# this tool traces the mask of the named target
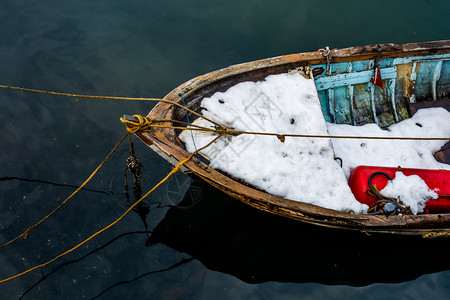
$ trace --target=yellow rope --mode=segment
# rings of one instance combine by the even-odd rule
[[[445,231],[441,232],[431,232],[422,234],[422,238],[431,238],[444,237],[449,238],[450,236],[450,232],[448,231]]]
[[[255,132],[226,129],[216,129],[197,126],[186,128],[188,127],[155,124],[149,119],[135,114],[134,117],[138,118],[140,122],[134,122],[120,118],[130,132],[136,132],[140,130],[146,130],[150,128],[161,128],[185,130],[187,129],[195,131],[202,131],[234,135],[246,134],[251,135],[256,135],[275,136],[283,142],[285,137],[314,138],[348,139],[391,140],[422,140],[426,141],[433,140],[450,140],[450,138],[430,137],[402,137],[372,136],[347,136],[325,135],[294,134],[283,134],[267,132]],[[176,122],[176,120],[157,120],[157,122]]]
[[[150,98],[137,98],[131,97],[109,96],[100,96],[90,95],[74,94],[58,92],[33,89],[18,87],[2,85],[0,85],[0,88],[15,90],[30,92],[35,93],[54,95],[61,96],[71,97],[82,98],[101,99],[118,100],[134,100],[138,101],[142,100],[147,101],[160,101],[164,99]],[[168,101],[169,103],[173,103],[174,102]]]
[[[153,101],[166,103],[174,105],[186,110],[188,112],[197,116],[197,117],[201,117],[210,122],[222,128],[226,128],[224,126],[188,108],[181,104],[169,100],[156,98],[134,97],[109,96],[100,96],[90,95],[76,94],[48,91],[33,89],[12,86],[2,85],[0,83],[0,88],[29,92],[43,94],[62,96],[69,97],[81,98],[96,99],[119,100],[140,101]]]
[[[138,119],[138,121],[136,122],[130,120],[126,120],[121,117],[120,120],[123,123],[127,125],[126,128],[128,132],[133,133],[134,133],[140,130],[145,130],[149,128],[151,126],[152,122],[151,120],[145,117],[143,117],[139,115],[132,115]]]
[[[46,216],[35,224],[31,226],[21,234],[15,238],[4,244],[0,246],[0,248],[1,248],[5,247],[14,242],[22,238],[26,238],[30,232],[32,230],[48,219],[51,216],[55,213],[63,206],[81,190],[95,175],[99,170],[106,162],[115,151],[118,147],[121,144],[128,134],[128,132],[115,146],[110,152],[107,156],[102,162],[92,173],[77,189],[58,206],[51,212]]]
[[[185,159],[179,162],[166,177],[157,184],[149,191],[132,205],[119,217],[114,221],[105,227],[100,230],[96,232],[86,239],[70,249],[60,254],[54,258],[46,262],[31,268],[18,274],[2,280],[0,280],[0,284],[22,276],[32,271],[46,266],[50,264],[80,247],[98,235],[107,230],[115,225],[121,220],[133,209],[148,196],[157,188],[166,181],[194,156],[197,152],[202,150],[208,147],[218,139],[222,135],[219,135],[209,143],[203,147],[192,153]],[[126,137],[125,136],[121,141]]]
[[[372,137],[350,136],[313,135],[295,134],[283,134],[260,132],[248,132],[232,130],[228,129],[224,126],[194,111],[179,103],[171,101],[165,99],[153,98],[129,97],[109,96],[102,96],[88,95],[64,93],[58,92],[39,90],[12,86],[0,85],[0,88],[16,90],[37,93],[61,96],[72,97],[96,99],[122,100],[145,101],[153,101],[162,102],[174,105],[186,110],[188,112],[204,119],[216,125],[221,129],[200,128],[189,128],[195,130],[213,131],[213,132],[230,134],[234,135],[245,134],[277,136],[282,142],[285,137],[322,138],[349,139],[367,139],[390,140],[450,140],[450,138],[437,138],[433,137],[427,138],[397,137]],[[133,124],[129,121],[124,122],[121,117],[121,121],[132,126],[134,130],[127,126],[127,131],[132,132],[148,129],[148,127],[153,127],[177,129],[183,130],[187,128],[181,127],[151,124],[146,125],[147,121],[151,123],[151,121],[144,120],[148,118],[135,115],[137,117],[143,118],[145,125],[139,124],[140,125]]]

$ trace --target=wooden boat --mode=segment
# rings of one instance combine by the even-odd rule
[[[383,127],[408,118],[420,107],[439,106],[450,107],[448,98],[450,94],[450,40],[444,41],[404,44],[385,44],[347,48],[338,50],[326,48],[313,52],[293,54],[255,61],[232,66],[197,77],[177,87],[155,106],[147,116],[155,124],[181,126],[177,123],[162,120],[172,120],[186,122],[195,120],[197,116],[182,109],[184,105],[191,110],[200,112],[201,99],[212,95],[216,92],[222,92],[239,83],[247,81],[261,81],[269,75],[289,72],[293,70],[303,72],[314,78],[325,119],[329,122],[358,125],[376,123]],[[450,236],[450,213],[387,216],[383,215],[355,214],[337,211],[302,202],[286,199],[269,194],[218,170],[211,168],[207,159],[201,156],[200,163],[196,157],[184,164],[182,170],[196,175],[227,194],[255,208],[285,217],[321,226],[369,232],[422,235],[426,237],[443,236]],[[135,134],[148,146],[174,165],[188,157],[189,153],[178,136],[182,131],[178,129],[168,128],[151,128],[146,130],[138,130]],[[438,153],[441,161],[448,163],[450,159],[450,154],[447,150]],[[381,85],[382,89],[368,88],[371,79],[375,83]],[[378,71],[382,79],[382,83],[372,79]]]

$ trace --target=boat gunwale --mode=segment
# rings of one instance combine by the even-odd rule
[[[236,64],[198,76],[185,82],[174,89],[164,97],[164,99],[178,102],[180,92],[187,98],[195,91],[206,86],[232,76],[262,69],[273,68],[290,64],[298,65],[296,67],[324,64],[328,62],[323,48],[318,50],[310,52],[305,52],[285,55]],[[427,42],[422,43],[396,44],[391,43],[352,47],[340,49],[331,49],[330,52],[333,63],[374,59],[397,58],[416,55],[421,56],[432,54],[450,53],[450,40]]]
[[[361,215],[338,211],[303,202],[286,199],[269,194],[238,182],[230,177],[205,165],[200,166],[192,160],[184,165],[193,173],[226,193],[255,208],[282,216],[326,227],[341,228],[359,230],[370,232],[381,232],[412,234],[423,234],[433,232],[442,232],[450,234],[450,213],[395,216],[372,215],[362,214]],[[323,50],[313,52],[301,53],[269,58],[231,66],[199,76],[184,83],[177,87],[164,97],[166,101],[179,102],[181,92],[188,103],[190,98],[203,89],[225,79],[253,72],[261,72],[265,69],[274,68],[283,69],[285,73],[290,65],[303,66],[326,63],[326,59],[323,55]],[[333,57],[333,62],[374,59],[378,56],[378,49],[383,48],[382,58],[389,57],[403,57],[413,55],[424,55],[444,53],[450,53],[450,40],[437,42],[415,43],[402,45],[392,44],[387,44],[347,48],[339,50],[331,50]],[[165,128],[136,132],[137,136],[148,145],[153,145],[160,149],[165,155],[179,161],[191,154],[181,147],[175,130]],[[160,102],[148,113],[147,118],[154,119],[172,119],[176,109],[172,104]]]

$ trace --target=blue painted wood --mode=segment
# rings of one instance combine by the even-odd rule
[[[410,63],[414,61],[418,61],[435,60],[446,59],[450,59],[450,54],[448,53],[446,54],[433,55],[423,56],[413,56],[407,57],[395,58],[393,61],[393,65],[396,65]]]
[[[389,97],[394,119],[396,123],[400,121],[397,110],[395,98],[395,93],[396,79],[391,79],[388,84],[389,88],[388,93],[389,93],[388,97]]]
[[[442,68],[443,60],[440,60],[436,62],[435,68],[433,76],[432,86],[432,90],[433,100],[436,101],[437,99],[437,82],[440,78]]]
[[[440,77],[438,81],[437,82],[437,98],[438,100],[445,99],[450,99],[450,92],[449,94],[450,88],[450,60],[444,60],[442,65]]]
[[[335,113],[336,123],[341,124],[352,124],[351,114],[350,109],[350,103],[348,98],[347,97],[347,88],[346,86],[342,86],[340,87],[334,88],[334,93]]]
[[[335,123],[336,123],[336,113],[334,99],[334,89],[332,88],[328,89],[327,89],[326,93],[328,100],[328,109],[331,121]]]
[[[379,68],[384,68],[388,67],[393,66],[393,59],[391,58],[386,58],[384,59],[380,59],[378,64]]]
[[[315,81],[323,111],[326,121],[342,124],[350,124],[357,125],[372,122],[385,126],[401,121],[409,116],[408,107],[409,103],[449,98],[448,91],[450,87],[450,54],[419,56],[396,58],[384,58],[379,60],[378,64],[383,82],[383,88],[373,85],[370,81],[374,74],[375,59],[369,60],[334,63],[330,65],[330,74],[326,75],[327,65],[314,66],[314,70],[319,68],[325,71],[315,77]]]
[[[326,122],[332,122],[332,119],[330,115],[330,110],[328,104],[327,90],[322,90],[317,92],[319,93],[318,94],[322,110],[322,113],[324,117]]]
[[[353,62],[353,70],[354,72],[365,71],[371,69],[373,69],[373,64],[371,67],[370,65],[373,60],[372,61],[366,60],[362,60],[364,61],[357,61]]]
[[[347,93],[346,98],[348,99],[349,103],[350,116],[351,120],[351,125],[356,125],[355,114],[353,105],[354,101],[354,87],[353,85],[349,85],[345,88],[347,88]]]
[[[348,71],[349,62],[344,62],[342,63],[333,63],[332,66],[331,75],[334,75],[343,73],[347,73]]]
[[[350,85],[362,83],[366,83],[370,81],[374,74],[374,70],[372,68],[371,70],[356,72],[339,74],[323,77],[316,79],[316,86],[317,90],[321,90]],[[391,79],[396,78],[397,74],[396,71],[396,67],[389,67],[380,69],[382,79]]]
[[[317,70],[316,69],[320,70],[324,70],[324,71],[316,76],[315,77],[316,81],[319,78],[324,77],[326,76],[325,72],[326,68],[326,65],[324,64],[320,65],[315,65],[313,68],[313,70]]]
[[[439,85],[444,86],[450,85],[450,81],[449,74],[442,72],[443,70],[447,72],[447,68],[444,70],[444,63],[447,65],[450,61],[436,60],[429,60],[425,61],[417,62],[416,70],[415,89],[415,101],[418,102],[429,100],[431,99],[436,100],[440,99],[445,98],[445,95],[438,95],[438,89]]]

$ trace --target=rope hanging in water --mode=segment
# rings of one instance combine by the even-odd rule
[[[138,205],[155,190],[161,185],[165,182],[193,157],[197,152],[202,150],[208,147],[212,144],[219,138],[223,135],[221,134],[214,139],[209,143],[203,147],[192,153],[185,159],[179,162],[165,177],[143,196],[132,205],[119,217],[111,223],[100,230],[96,232],[86,239],[70,249],[60,254],[54,258],[46,262],[31,268],[27,270],[13,276],[0,280],[0,283],[2,283],[15,279],[24,275],[34,270],[39,269],[48,265],[52,263],[62,257],[72,252],[91,240],[98,235],[109,229],[115,225],[120,221],[132,210]],[[127,135],[125,135],[123,139],[117,144],[119,144],[125,139]]]
[[[134,154],[133,144],[131,140],[129,132],[127,135],[128,137],[130,148],[130,155],[126,161],[126,165],[124,171],[124,176],[125,184],[124,193],[129,201],[129,196],[128,192],[129,190],[127,180],[127,172],[130,172],[133,176],[133,180],[134,182],[133,187],[134,195],[136,200],[140,198],[142,190],[141,189],[141,184],[142,174],[141,167],[143,166]]]
[[[28,228],[24,232],[8,242],[0,246],[0,248],[5,247],[22,238],[25,239],[31,231],[45,221],[51,216],[55,213],[61,208],[83,188],[96,174],[111,156],[127,136],[126,134],[114,147],[102,162],[84,182],[68,197],[58,206],[51,212],[46,216],[36,223]]]
[[[142,163],[138,160],[134,153],[134,148],[129,132],[128,134],[128,138],[130,149],[130,155],[127,159],[125,164],[124,173],[124,183],[125,181],[124,190],[124,194],[127,200],[130,205],[132,204],[129,193],[129,189],[127,177],[127,172],[131,173],[133,177],[133,186],[134,202],[141,198],[142,192],[141,184],[142,176],[142,172],[141,167],[143,167]],[[146,218],[150,211],[149,206],[142,201],[134,210],[139,216],[143,222],[148,237],[148,226]]]

